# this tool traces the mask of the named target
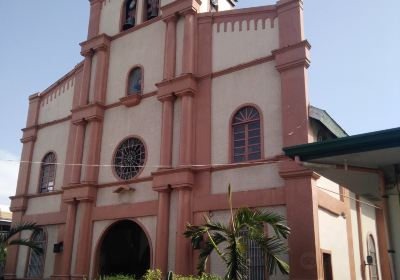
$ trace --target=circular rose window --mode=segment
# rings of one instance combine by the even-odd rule
[[[126,180],[131,179],[137,175],[143,167],[145,160],[145,147],[143,143],[140,139],[136,138],[130,138],[123,141],[118,147],[114,157],[114,165],[115,171],[119,178]]]

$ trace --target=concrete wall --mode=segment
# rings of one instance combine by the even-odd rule
[[[104,33],[111,36],[119,33],[120,25],[120,19],[122,8],[122,7],[124,0],[105,0],[104,2],[103,0],[103,5],[101,11],[99,31],[100,34]]]
[[[264,142],[264,157],[271,157],[282,154],[281,101],[280,74],[276,71],[274,62],[269,62],[239,71],[213,79],[212,86],[212,164],[223,164],[229,162],[230,144],[230,118],[239,107],[247,103],[255,104],[260,108],[262,117]]]
[[[319,227],[320,249],[331,251],[333,277],[336,279],[350,279],[349,251],[348,250],[347,235],[346,220],[341,216],[337,216],[329,212],[319,208],[318,213],[319,223]]]
[[[159,164],[160,151],[161,115],[162,104],[155,97],[151,97],[142,100],[140,105],[129,108],[121,106],[106,111],[104,121],[102,144],[100,162],[106,164],[113,164],[113,153],[123,139],[133,135],[142,138],[146,147],[146,159],[144,168],[139,177],[151,176],[151,172],[156,171]],[[105,183],[114,182],[119,180],[113,173],[113,169],[109,167],[100,168],[99,177],[99,183]],[[151,111],[151,117],[143,117],[148,115]]]
[[[164,51],[165,37],[165,22],[159,21],[112,41],[110,52],[109,71],[107,89],[106,104],[114,103],[126,95],[127,76],[134,65],[142,65],[144,70],[144,78],[143,89],[145,94],[157,90],[155,84],[161,81],[163,77]]]
[[[39,113],[38,124],[41,124],[60,119],[67,117],[71,114],[70,110],[72,109],[72,102],[74,93],[75,79],[71,78],[56,88],[48,94],[43,97],[40,106]]]
[[[317,181],[316,183],[319,188],[326,193],[336,199],[340,200],[341,198],[339,194],[340,192],[340,186],[334,182],[326,178],[321,176]]]
[[[226,193],[228,185],[231,182],[233,191],[244,191],[255,190],[278,187],[284,186],[284,182],[280,176],[278,172],[279,168],[278,164],[266,164],[262,165],[217,171],[212,172],[211,177],[211,193]]]
[[[55,152],[57,158],[56,159],[58,163],[65,163],[67,146],[67,141],[69,134],[70,122],[63,122],[56,125],[48,127],[43,128],[38,130],[37,141],[36,139],[32,160],[35,164],[32,164],[30,178],[29,183],[28,194],[37,194],[39,191],[39,177],[41,166],[40,162],[41,162],[46,154],[51,151]],[[56,165],[56,177],[54,189],[57,190],[61,190],[63,180],[64,172],[64,165]]]
[[[26,215],[37,214],[38,214],[60,212],[61,200],[61,194],[57,195],[47,196],[31,198],[28,201],[27,209],[25,213]]]
[[[213,54],[213,71],[217,71],[256,59],[270,55],[272,50],[279,48],[279,32],[278,21],[276,18],[272,29],[270,19],[267,19],[265,25],[265,29],[262,29],[262,20],[258,20],[256,31],[254,19],[250,21],[249,31],[247,28],[247,22],[245,21],[241,22],[237,21],[233,23],[234,32],[232,29],[232,23],[228,21],[226,31],[224,31],[224,24],[221,23],[219,33],[217,24],[213,24],[213,40],[212,44]],[[242,31],[240,31],[240,23],[242,26]]]

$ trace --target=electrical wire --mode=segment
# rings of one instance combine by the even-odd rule
[[[238,163],[218,164],[193,165],[178,165],[182,168],[188,167],[203,168],[209,168],[223,166],[232,166],[236,167],[241,166],[251,166],[258,165],[271,164],[283,162],[282,160],[275,160],[271,159],[271,160],[260,161],[254,162],[249,163],[249,162]],[[62,163],[56,162],[58,163],[51,163],[51,164],[63,166],[71,166],[92,167],[132,167],[130,166],[125,166],[109,164],[82,164]],[[349,199],[374,208],[381,209],[381,208],[371,203],[366,202],[352,197],[351,196],[347,196],[341,193],[331,190],[318,186],[318,188],[337,195],[344,197],[349,198]],[[0,162],[20,163],[31,164],[43,164],[43,162],[33,161],[23,161],[8,159],[0,159]],[[156,165],[146,165],[146,167],[155,167],[159,168],[166,166]],[[144,165],[142,166],[135,166],[138,167],[145,167]]]

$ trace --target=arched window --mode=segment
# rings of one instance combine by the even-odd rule
[[[124,5],[123,8],[123,22],[122,29],[125,30],[135,26],[136,22],[136,14],[137,0],[126,0]]]
[[[367,243],[368,255],[372,260],[372,263],[369,264],[369,267],[370,279],[379,279],[378,269],[377,260],[377,255],[376,251],[375,242],[373,236],[370,234],[368,237]]]
[[[144,3],[144,14],[143,21],[149,20],[158,16],[159,14],[159,0],[145,0]]]
[[[238,110],[234,116],[232,122],[232,162],[241,162],[245,161],[261,159],[261,153],[262,149],[261,144],[261,136],[260,115],[258,111],[255,107],[251,106],[246,106]]]
[[[41,229],[34,232],[31,239],[43,250],[43,253],[39,253],[34,250],[30,249],[29,259],[26,276],[28,278],[42,278],[43,276],[44,267],[45,261],[45,251],[47,243],[45,231]]]
[[[39,187],[39,192],[41,193],[50,192],[54,190],[55,183],[56,165],[56,158],[55,153],[51,152],[47,154],[46,154],[42,161],[40,174]]]
[[[135,67],[130,71],[128,79],[128,84],[127,95],[140,94],[142,93],[142,83],[143,73],[142,68],[138,66],[139,67]]]

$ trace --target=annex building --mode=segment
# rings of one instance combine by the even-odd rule
[[[262,266],[251,264],[251,268],[259,271],[260,279],[363,279],[385,279],[386,267],[380,260],[379,242],[384,239],[377,230],[382,212],[366,199],[374,199],[367,193],[356,201],[348,190],[309,170],[284,155],[283,147],[345,136],[345,132],[323,111],[309,105],[307,90],[307,72],[310,46],[303,34],[303,9],[301,0],[281,0],[274,5],[234,10],[234,0],[90,0],[90,16],[87,40],[81,43],[82,62],[43,92],[30,96],[27,123],[23,131],[22,161],[42,164],[21,163],[16,194],[12,199],[13,222],[32,221],[42,226],[42,230],[33,234],[33,238],[42,244],[46,254],[40,256],[24,247],[9,247],[5,275],[7,279],[29,279],[36,278],[71,279],[93,278],[104,274],[129,273],[141,276],[147,268],[159,268],[164,272],[171,270],[179,274],[194,274],[198,256],[182,233],[187,222],[200,224],[204,215],[223,221],[228,219],[227,185],[232,184],[234,205],[265,208],[283,214],[292,230],[289,242],[290,277],[266,276]],[[224,275],[224,267],[217,257],[212,256],[209,265],[210,273]],[[366,266],[362,256],[371,256],[373,262]]]

